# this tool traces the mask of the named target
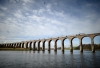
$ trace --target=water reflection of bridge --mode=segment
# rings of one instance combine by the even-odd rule
[[[62,43],[61,48],[61,50],[64,51],[64,41],[65,39],[69,39],[70,43],[70,52],[73,52],[73,43],[72,42],[74,38],[78,38],[80,42],[80,52],[84,52],[83,51],[82,39],[85,37],[90,37],[91,41],[91,48],[92,52],[95,52],[94,39],[95,36],[100,36],[100,33],[95,33],[91,34],[77,34],[73,36],[69,36],[61,37],[54,38],[42,39],[37,40],[25,41],[12,43],[8,43],[0,44],[0,48],[28,48],[28,44],[30,49],[30,50],[34,50],[35,52],[36,44],[37,42],[38,44],[37,50],[40,51],[40,42],[42,42],[42,49],[44,52],[45,48],[45,43],[47,40],[48,44],[48,51],[50,51],[50,43],[53,39],[54,43],[54,51],[57,51],[57,41],[60,40],[61,40],[61,45]],[[32,47],[33,45],[33,49]]]

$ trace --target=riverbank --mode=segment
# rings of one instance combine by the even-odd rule
[[[0,51],[3,50],[15,51],[30,51],[30,48],[0,48]],[[37,50],[38,49],[34,50],[37,51]],[[40,51],[42,50],[41,48]],[[49,49],[44,49],[47,50]],[[53,50],[55,49],[50,49]],[[31,50],[33,50],[32,48]]]
[[[27,48],[0,48],[0,52],[2,50],[13,50],[18,51],[22,51],[31,50],[29,48],[25,49]]]
[[[91,50],[91,44],[83,44],[83,50]],[[95,50],[100,50],[100,44],[96,45],[98,44],[94,44],[95,48]],[[73,50],[80,50],[80,46],[75,46],[74,45]],[[65,50],[70,50],[70,47],[66,47],[68,48],[65,48]]]

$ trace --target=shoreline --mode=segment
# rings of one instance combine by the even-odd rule
[[[11,51],[29,51],[31,49],[21,48],[0,48],[0,51],[5,51],[3,50],[8,51],[6,50]]]
[[[0,48],[0,51],[33,51],[33,49],[30,50],[29,48],[25,49],[27,48]],[[87,49],[83,49],[83,50],[90,51],[92,50]],[[100,49],[96,49],[96,51],[100,51]],[[80,50],[78,49],[72,49],[75,50]],[[67,50],[71,50],[69,49],[64,49]],[[40,51],[42,51],[41,48]],[[37,51],[39,50],[34,50]],[[45,50],[47,50],[46,48]],[[51,50],[53,50],[52,48]],[[60,50],[59,48],[58,50]]]

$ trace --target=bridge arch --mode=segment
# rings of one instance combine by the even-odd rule
[[[29,48],[29,42],[26,42],[26,46],[24,47]]]
[[[9,49],[11,46],[11,44],[9,44]]]
[[[29,43],[29,49],[32,50],[32,46],[33,44],[31,40]]]
[[[73,50],[72,46],[73,48],[73,39],[77,37],[80,41],[80,50],[81,52],[83,47],[82,47],[84,44],[83,40],[85,40],[83,39],[87,37],[90,38],[91,43],[90,41],[90,43],[92,51],[93,52],[95,52],[95,45],[94,47],[95,39],[96,37],[100,36],[100,33],[95,33],[91,34],[78,34],[74,36],[69,36],[61,37],[53,38],[45,39],[47,42],[48,40],[48,45],[49,47],[48,48],[50,49],[50,45],[52,49],[53,45],[51,45],[54,44],[55,51],[57,48],[55,47],[59,46],[57,43],[58,39],[59,40],[63,41],[61,43],[61,45],[64,45],[64,42],[65,38],[69,39],[70,43],[70,50]],[[25,43],[20,42],[12,43],[8,43],[0,44],[0,47],[6,47],[10,48],[14,47],[18,48],[17,47],[19,48],[24,46],[23,45],[24,43],[26,48],[27,48],[31,47],[33,42],[29,41],[25,41]],[[37,42],[38,48],[39,49],[41,45],[41,41],[42,41],[42,45],[44,45],[45,41],[42,39],[43,40],[34,40]],[[64,46],[62,46],[62,50],[64,50]],[[54,41],[52,44],[50,43],[53,41]],[[83,44],[82,45],[82,43],[83,43]]]
[[[38,49],[38,42],[36,40],[35,45],[37,51]]]
[[[35,41],[33,41],[33,51],[37,50],[36,45],[37,42]]]
[[[73,37],[71,41],[72,41],[72,46],[73,50],[76,50],[80,48],[79,46],[80,44],[79,45],[80,39],[77,37]]]
[[[61,50],[62,46],[61,44],[62,40],[61,39],[57,39],[56,42],[57,46],[57,50]]]
[[[49,40],[48,43],[48,51],[55,49],[54,48],[54,40]]]
[[[100,44],[100,36],[98,35],[97,34],[94,38],[94,43],[96,44]]]
[[[44,40],[43,45],[44,43],[43,47],[44,45],[44,50],[48,50],[48,41],[46,40]]]
[[[42,50],[42,41],[40,39],[39,44],[39,50]]]
[[[11,48],[11,44],[10,42],[9,48]]]
[[[57,45],[58,47],[57,42],[59,39],[60,38],[56,38],[52,39],[53,41],[54,47],[54,51],[57,51]]]
[[[19,48],[19,44],[21,43],[17,43],[17,48]]]
[[[87,36],[83,36],[85,37],[82,37],[82,42],[83,50],[86,49],[87,51],[87,49],[91,50],[91,37]]]
[[[11,44],[10,43],[8,47],[10,48]]]
[[[19,48],[22,48],[22,44],[20,42],[19,44]]]
[[[46,44],[45,46],[46,40],[41,40],[40,46],[41,44],[41,50],[44,51],[45,51],[45,48]]]
[[[13,43],[13,48],[15,48],[16,44],[17,43]]]
[[[100,36],[98,35],[97,34],[94,38],[94,42],[95,50],[96,50],[100,49]]]
[[[22,46],[22,48],[25,48],[25,43],[23,41]]]
[[[39,40],[37,41],[36,42],[38,52],[39,50],[40,52],[40,42],[42,41]]]
[[[69,50],[70,48],[70,40],[68,38],[64,38],[63,40],[62,38],[62,42],[65,49]]]
[[[12,49],[14,46],[12,42],[12,44]],[[6,44],[5,45],[6,47]]]

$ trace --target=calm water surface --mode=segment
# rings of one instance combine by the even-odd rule
[[[90,51],[85,51],[82,53],[81,54],[79,50],[74,50],[73,53],[69,53],[71,52],[69,50],[65,50],[63,53],[61,50],[59,50],[56,52],[55,53],[52,49],[50,52],[46,51],[45,52],[41,51],[38,52],[38,51],[33,52],[35,51],[0,51],[0,68],[100,68],[100,51],[95,51],[97,52],[93,53]]]

